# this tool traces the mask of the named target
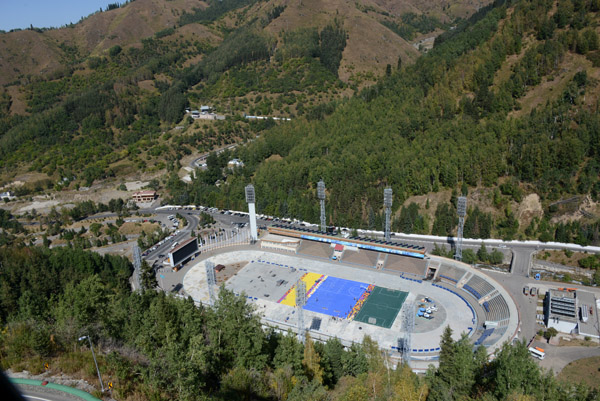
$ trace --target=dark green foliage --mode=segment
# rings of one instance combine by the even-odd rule
[[[505,214],[504,218],[497,223],[497,227],[502,239],[506,240],[510,240],[514,239],[519,227],[519,223],[511,209],[508,206],[505,210]]]
[[[77,221],[97,213],[110,211],[111,212],[121,214],[126,213],[129,211],[125,202],[122,198],[118,198],[114,199],[111,199],[107,205],[100,203],[97,204],[92,201],[77,202],[74,207],[70,208],[66,212],[73,220]]]
[[[320,52],[319,34],[316,28],[302,28],[294,31],[284,32],[283,39],[283,44],[277,51],[276,58],[281,61],[296,58],[310,57],[311,58],[318,57]]]
[[[303,356],[303,346],[297,339],[295,333],[289,332],[285,335],[278,336],[278,344],[274,354],[272,364],[275,369],[291,369],[294,375],[298,376],[303,374],[303,368],[302,364]]]
[[[277,19],[285,9],[287,7],[284,5],[277,5],[267,12],[267,18],[264,24],[266,25],[275,19]]]
[[[345,352],[344,348],[339,339],[335,338],[327,341],[323,347],[322,354],[322,359],[321,359],[324,371],[324,384],[333,387],[344,374],[344,367],[342,359]]]
[[[477,258],[475,252],[471,249],[464,249],[462,252],[462,262],[469,264],[474,264],[477,260]]]
[[[435,219],[433,224],[432,233],[433,235],[446,236],[452,236],[455,228],[458,222],[458,218],[455,209],[451,207],[451,205],[447,203],[442,203],[438,205],[435,214]]]
[[[453,258],[454,256],[454,252],[452,248],[446,249],[445,245],[438,246],[438,244],[434,242],[434,247],[431,253],[437,256],[441,256],[449,258]]]
[[[427,228],[425,222],[425,220],[423,216],[419,214],[420,209],[418,205],[413,202],[406,207],[402,207],[399,218],[394,221],[393,228],[395,231],[399,231],[405,233],[418,233],[422,234],[426,233]]]
[[[446,28],[437,18],[422,14],[418,15],[414,13],[410,12],[409,13],[405,13],[400,16],[401,21],[400,23],[390,20],[385,19],[381,21],[382,24],[404,39],[411,42],[418,33],[424,34],[431,32],[438,28]]]
[[[155,33],[155,38],[158,39],[171,35],[175,32],[175,29],[171,27],[172,28],[167,28],[162,30]]]
[[[161,95],[158,105],[158,115],[161,120],[173,123],[180,121],[183,117],[185,107],[189,104],[183,92],[183,85],[179,83],[170,87],[166,92]]]
[[[485,213],[480,211],[478,207],[474,209],[469,211],[465,221],[464,229],[463,234],[465,238],[483,238],[483,239],[491,237],[492,223],[492,217],[490,213]]]
[[[579,260],[578,263],[581,267],[586,268],[600,270],[600,257],[597,255],[591,255],[586,257]]]
[[[225,38],[225,39],[218,48],[209,54],[198,64],[186,70],[181,77],[184,82],[190,87],[203,79],[207,79],[210,83],[216,81],[219,75],[224,71],[235,66],[244,64],[253,61],[266,59],[270,57],[270,53],[266,38],[260,33],[250,28],[240,28]]]
[[[36,305],[36,313],[44,317],[49,311],[47,303],[51,295],[59,293],[70,283],[76,283],[94,274],[98,275],[105,285],[113,291],[126,291],[129,285],[128,279],[132,271],[131,264],[124,258],[107,255],[103,256],[81,250],[64,247],[50,249],[34,247],[25,248],[13,247],[6,249],[0,249],[0,318],[4,322],[7,317],[18,313],[19,309],[18,305],[23,294],[29,294],[30,303]]]
[[[354,344],[350,347],[349,351],[343,354],[341,359],[344,375],[348,375],[357,376],[368,371],[368,362],[364,351],[362,347],[358,344]]]
[[[328,25],[320,32],[320,58],[323,65],[337,77],[338,75],[338,71],[342,57],[342,53],[346,45],[346,34],[340,22],[336,21],[334,24]]]
[[[20,233],[25,231],[22,225],[10,212],[0,208],[0,226],[3,230],[7,230],[14,234]]]
[[[452,330],[447,326],[442,336],[440,345],[441,347],[439,367],[435,373],[429,371],[429,379],[431,387],[430,393],[428,399],[435,400],[458,400],[471,393],[476,382],[477,364],[476,355],[467,336],[463,334],[459,342],[452,339]]]
[[[484,243],[482,243],[481,246],[477,252],[477,256],[480,261],[486,261],[489,259],[489,255],[486,247]]]
[[[513,345],[505,344],[497,354],[493,361],[488,363],[485,349],[481,346],[474,352],[469,343],[464,336],[457,342],[451,338],[451,331],[448,327],[442,337],[439,369],[428,371],[427,379],[431,388],[427,400],[452,400],[477,399],[504,400],[519,396],[528,396],[534,399],[575,399],[590,400],[597,395],[584,387],[560,384],[554,379],[551,372],[545,372],[541,371],[529,353],[525,342],[518,342]]]
[[[140,268],[140,275],[141,285],[143,289],[149,290],[153,290],[158,286],[158,282],[156,278],[156,273],[153,267],[148,264],[144,259]]]
[[[109,49],[109,55],[114,58],[120,54],[122,50],[122,47],[118,45],[115,45]]]

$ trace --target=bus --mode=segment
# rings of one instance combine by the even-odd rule
[[[541,360],[543,360],[545,356],[545,353],[543,349],[536,347],[529,347],[529,352],[532,356]]]

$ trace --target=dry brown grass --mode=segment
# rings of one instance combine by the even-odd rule
[[[155,231],[160,228],[160,225],[156,223],[142,222],[144,223],[129,222],[125,222],[119,229],[119,233],[123,235],[130,235],[141,234],[142,231],[149,233]]]
[[[568,383],[583,383],[596,389],[600,388],[600,357],[591,357],[589,358],[580,359],[570,363],[562,370],[558,376],[558,380]]]
[[[546,77],[541,84],[528,91],[525,96],[520,99],[521,109],[510,113],[510,116],[519,117],[529,114],[533,109],[546,103],[554,101],[560,97],[569,83],[577,72],[591,69],[591,62],[583,56],[571,53],[566,53],[564,58],[558,69],[558,73]]]
[[[579,260],[580,260],[591,255],[583,252],[573,252],[569,257],[563,250],[545,250],[541,251],[537,254],[537,258],[547,261],[568,266],[579,267]]]
[[[565,337],[561,337],[559,340],[559,346],[579,346],[594,347],[598,346],[598,341],[589,340],[576,338],[568,339],[563,338]]]

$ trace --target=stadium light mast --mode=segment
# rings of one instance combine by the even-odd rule
[[[250,184],[245,187],[245,191],[246,201],[248,204],[250,227],[251,242],[255,242],[258,238],[257,233],[257,227],[255,205],[255,190],[253,185]]]
[[[390,228],[391,210],[393,197],[393,193],[392,188],[389,187],[384,189],[384,198],[385,220],[385,240],[389,242],[391,237],[390,232]]]
[[[296,302],[298,321],[298,338],[301,343],[305,343],[305,336],[304,323],[303,308],[306,303],[306,284],[301,278],[296,285]]]
[[[320,204],[320,217],[321,231],[326,233],[327,229],[326,224],[325,201],[326,197],[325,190],[325,184],[323,180],[321,179],[317,184],[317,194]]]
[[[400,347],[402,354],[402,359],[405,364],[410,367],[411,354],[412,350],[412,333],[414,330],[414,324],[415,304],[412,302],[404,305],[403,323],[404,329],[404,335],[401,341]]]
[[[207,280],[207,285],[209,294],[210,304],[212,306],[214,306],[216,298],[214,292],[214,287],[217,283],[216,279],[215,264],[210,261],[206,261],[205,264]]]
[[[462,260],[462,252],[463,232],[467,206],[467,198],[463,196],[457,198],[457,212],[459,219],[457,234],[457,239],[456,250],[454,258],[457,260]]]

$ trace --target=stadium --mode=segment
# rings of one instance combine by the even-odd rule
[[[416,370],[421,363],[423,367],[439,358],[440,338],[446,326],[451,326],[455,340],[465,332],[474,345],[484,345],[492,355],[505,341],[511,341],[517,334],[519,323],[518,311],[514,301],[503,287],[485,274],[459,261],[428,255],[422,247],[360,237],[343,238],[315,230],[274,225],[252,245],[228,246],[202,253],[186,273],[183,282],[184,291],[198,303],[211,302],[206,266],[216,266],[216,285],[210,290],[216,293],[218,286],[223,285],[255,306],[264,326],[284,332],[298,332],[299,320],[312,339],[323,341],[336,337],[346,346],[362,341],[367,334],[396,361],[406,358]],[[296,293],[299,281],[304,282],[306,294],[300,319]]]

